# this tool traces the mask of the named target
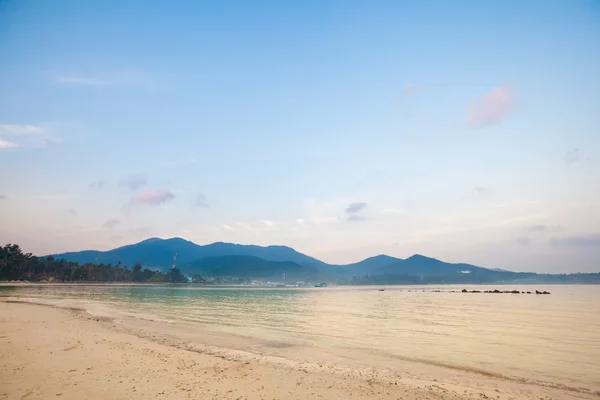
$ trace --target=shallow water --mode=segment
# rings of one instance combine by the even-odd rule
[[[294,348],[305,357],[326,352],[340,357],[357,358],[364,364],[376,366],[383,360],[441,366],[453,370],[464,370],[486,375],[600,391],[600,286],[546,286],[475,287],[479,290],[493,289],[529,291],[548,290],[552,295],[451,293],[468,286],[387,287],[384,292],[372,287],[349,287],[298,289],[217,288],[137,286],[38,286],[0,287],[0,296],[34,298],[57,304],[82,306],[109,315],[118,311],[132,316],[169,322],[202,332],[231,335],[261,344],[269,354],[289,356]]]

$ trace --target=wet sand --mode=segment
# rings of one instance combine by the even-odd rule
[[[274,363],[260,357],[246,357],[227,352],[198,347],[141,331],[112,320],[93,317],[83,311],[67,310],[41,305],[5,302],[0,302],[0,399],[142,399],[153,398],[176,399],[403,399],[534,399],[540,398],[561,399],[599,399],[598,393],[585,393],[539,386],[472,374],[451,372],[448,380],[422,379],[402,375],[379,377],[376,373],[360,377],[343,370],[317,370],[292,363]]]

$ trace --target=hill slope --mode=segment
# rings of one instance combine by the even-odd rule
[[[397,258],[385,255],[380,255],[371,257],[356,263],[340,266],[333,266],[327,269],[327,272],[341,274],[347,276],[358,276],[375,273],[395,263],[403,261],[402,259]]]
[[[254,256],[236,255],[227,255],[229,256],[209,257],[200,259],[181,267],[183,272],[189,274],[201,274],[207,276],[218,277],[240,277],[250,279],[266,279],[278,281],[282,280],[284,273],[287,280],[309,280],[316,279],[321,275],[319,271],[311,267],[303,266],[294,262],[286,261],[269,261]]]
[[[371,274],[377,276],[387,276],[390,281],[406,279],[412,283],[487,283],[509,281],[536,274],[518,273],[501,270],[493,270],[463,263],[448,263],[432,258],[416,254],[404,260],[400,260],[378,270]]]

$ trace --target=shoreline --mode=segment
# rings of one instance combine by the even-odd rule
[[[452,370],[442,366],[420,365],[404,360],[397,360],[398,368],[390,369],[382,365],[371,365],[369,369],[317,362],[310,362],[262,353],[259,349],[233,350],[244,343],[232,343],[227,347],[211,345],[209,336],[203,335],[198,339],[198,333],[185,335],[181,329],[162,322],[94,315],[83,308],[71,308],[48,304],[38,304],[25,300],[0,301],[0,317],[2,322],[0,330],[0,353],[10,355],[3,361],[27,365],[27,360],[36,365],[45,353],[31,349],[32,342],[23,343],[25,349],[12,354],[7,353],[6,338],[10,338],[11,342],[19,339],[10,333],[11,329],[32,333],[31,320],[35,324],[44,319],[45,333],[73,341],[78,337],[95,336],[98,340],[94,343],[82,342],[101,363],[106,352],[99,348],[99,344],[106,340],[114,342],[118,335],[120,344],[130,349],[132,353],[126,364],[154,370],[162,365],[159,358],[146,359],[142,350],[147,346],[158,346],[163,351],[172,352],[176,360],[199,358],[206,367],[227,363],[230,367],[251,366],[257,374],[254,379],[271,382],[280,382],[277,386],[268,386],[263,394],[245,391],[245,386],[240,387],[240,381],[232,378],[222,382],[221,390],[232,388],[242,398],[306,398],[308,393],[302,384],[286,386],[279,381],[282,373],[291,378],[312,381],[310,388],[315,394],[308,397],[337,398],[395,398],[414,399],[418,398],[461,399],[488,397],[500,399],[511,399],[518,392],[518,398],[536,398],[543,396],[564,398],[597,399],[600,394],[588,390],[507,379],[475,371]],[[111,362],[109,368],[101,373],[119,377],[123,382],[127,382],[127,376]],[[184,372],[168,368],[162,379],[172,383],[179,382],[178,376]],[[23,390],[27,383],[25,379],[20,387],[15,389]],[[54,371],[44,371],[39,373],[54,375]],[[285,395],[280,394],[283,384],[286,391]],[[3,366],[1,376],[8,374]],[[51,361],[61,356],[50,356]],[[317,382],[328,382],[326,387]],[[129,392],[124,397],[133,398]]]
[[[429,287],[456,287],[461,289],[465,287],[492,287],[496,286],[503,287],[511,286],[544,287],[567,286],[600,286],[600,283],[525,283],[517,282],[495,283],[446,283],[403,284],[360,285],[342,284],[332,284],[326,287],[302,286],[287,286],[283,287],[274,285],[249,285],[186,283],[152,282],[100,282],[88,281],[66,282],[45,282],[23,281],[0,281],[0,287],[47,286],[107,286],[176,287],[211,288],[278,289],[278,290],[291,289],[298,289],[325,290],[339,288],[390,288],[390,289],[402,287],[410,288]]]

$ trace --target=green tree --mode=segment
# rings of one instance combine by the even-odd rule
[[[170,270],[169,277],[169,281],[173,283],[178,283],[185,282],[187,281],[184,275],[180,270],[179,268],[173,268]]]
[[[142,266],[138,261],[133,268],[132,273],[132,280],[136,282],[140,282],[143,281],[142,270]]]

